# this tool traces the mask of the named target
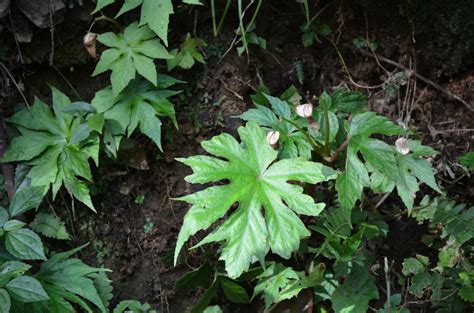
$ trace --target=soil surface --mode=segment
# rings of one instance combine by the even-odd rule
[[[176,239],[188,206],[173,199],[203,187],[186,183],[184,178],[191,170],[174,159],[203,153],[200,142],[224,131],[233,134],[242,123],[235,117],[252,106],[250,98],[261,78],[273,94],[279,95],[293,83],[307,99],[342,84],[365,91],[369,96],[369,108],[407,127],[412,127],[423,142],[442,152],[433,160],[438,172],[438,177],[450,195],[468,203],[474,203],[474,180],[458,163],[459,156],[474,148],[474,114],[463,105],[408,74],[398,81],[393,78],[401,69],[344,47],[358,37],[373,39],[377,45],[376,53],[403,65],[424,76],[470,103],[474,104],[474,67],[466,59],[473,51],[458,51],[461,65],[446,69],[442,56],[446,55],[441,45],[432,45],[436,38],[427,38],[425,26],[418,24],[416,6],[401,13],[402,4],[368,1],[336,1],[325,8],[320,17],[333,31],[347,69],[343,67],[336,50],[324,39],[309,48],[303,48],[299,27],[305,22],[300,9],[293,1],[273,1],[263,5],[257,20],[257,34],[267,40],[267,50],[251,46],[250,55],[237,56],[235,48],[223,56],[232,41],[236,22],[235,16],[229,16],[219,38],[213,38],[209,10],[205,9],[178,12],[172,19],[170,41],[177,43],[187,31],[196,30],[196,34],[208,43],[206,65],[196,64],[191,71],[176,71],[173,75],[188,82],[184,94],[175,100],[179,130],[166,123],[163,154],[149,140],[139,135],[132,137],[136,148],[122,152],[118,162],[102,157],[100,169],[95,170],[94,194],[93,199],[98,211],[96,215],[76,208],[77,218],[67,226],[73,228],[74,240],[70,246],[91,242],[81,254],[91,265],[110,267],[115,293],[114,303],[126,299],[137,299],[151,304],[163,312],[185,312],[203,291],[198,289],[175,295],[174,288],[176,280],[191,269],[198,267],[204,258],[202,250],[193,250],[186,254],[177,267],[173,267],[173,256]],[[90,101],[96,91],[108,84],[108,74],[94,78],[90,77],[95,64],[82,47],[82,38],[91,21],[87,14],[92,7],[85,5],[67,11],[62,23],[57,25],[53,67],[48,64],[51,48],[48,30],[37,30],[31,43],[19,45],[20,51],[11,41],[5,39],[16,58],[7,65],[31,102],[34,95],[48,101],[50,96],[47,83],[54,85],[74,98],[70,83],[83,100]],[[393,251],[392,259],[401,260],[419,248],[419,228],[402,219],[392,223],[390,234],[383,244]],[[22,99],[2,71],[3,115],[11,114],[13,105]],[[304,82],[299,81],[295,66],[298,62],[304,71]],[[95,31],[107,31],[109,26],[100,24]],[[377,88],[359,88],[352,83],[362,86],[381,86]],[[396,204],[396,197],[386,200]],[[65,205],[57,202],[58,210]],[[64,210],[66,220],[71,217]],[[198,242],[196,237],[190,244]]]

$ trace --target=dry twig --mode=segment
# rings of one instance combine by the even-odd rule
[[[458,96],[449,91],[441,86],[437,84],[425,77],[413,71],[413,75],[418,79],[429,85],[435,89],[445,94],[450,98],[455,100],[463,104],[470,112],[474,112],[474,107]],[[397,62],[379,55],[375,54],[378,59],[383,62],[394,66],[400,69],[406,71],[410,71],[407,67]],[[365,56],[374,58],[374,55],[370,52],[366,50],[362,49],[356,47],[351,44],[345,44],[344,46]]]

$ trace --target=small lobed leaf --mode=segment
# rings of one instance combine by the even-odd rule
[[[53,215],[48,213],[43,213],[41,212],[36,215],[34,219],[29,226],[35,231],[49,238],[64,240],[69,240],[70,237],[65,227],[64,223],[57,217]]]
[[[459,290],[459,294],[458,292],[460,298],[467,302],[474,302],[474,286],[464,286]]]
[[[388,118],[378,115],[373,112],[365,112],[367,113],[358,114],[354,116],[351,122],[349,133],[352,136],[365,136],[367,137],[373,134],[393,135],[400,134],[404,133],[404,130],[400,127],[391,122]]]
[[[155,88],[152,84],[142,79],[136,79],[118,96],[114,97],[112,90],[108,87],[98,92],[92,101],[92,106],[100,113],[104,115],[105,125],[104,139],[107,139],[112,145],[115,141],[114,137],[119,140],[125,135],[129,136],[139,127],[140,131],[151,139],[161,150],[161,116],[168,116],[177,128],[175,112],[173,105],[168,98],[178,93],[172,90]],[[167,86],[182,82],[166,75],[158,75],[158,85]],[[118,149],[118,144],[111,147],[112,152],[116,153]]]
[[[92,75],[94,76],[109,70],[112,70],[111,79],[113,94],[116,97],[135,77],[136,72],[156,86],[157,82],[157,76],[156,67],[153,61],[155,59],[168,59],[172,57],[160,43],[148,26],[141,26],[137,23],[131,23],[121,34],[107,33],[98,36],[97,40],[110,48],[103,52],[99,61]],[[150,6],[150,0],[145,0],[142,9],[142,14],[146,6]],[[153,12],[164,12],[158,3],[158,7],[155,11],[151,8]],[[152,6],[155,6],[157,1],[152,0]],[[157,20],[153,22],[161,25],[161,21]]]
[[[373,278],[365,267],[358,266],[354,266],[349,276],[345,279],[344,283],[336,288],[332,295],[331,301],[335,312],[343,312],[362,313],[367,312],[369,301],[375,299],[379,299],[379,294]]]
[[[403,261],[403,266],[402,271],[403,275],[407,276],[410,275],[415,275],[424,272],[426,269],[426,264],[424,264],[417,258],[408,258]]]
[[[368,98],[364,94],[358,91],[352,91],[347,88],[338,88],[335,92],[331,94],[331,109],[335,109],[343,111],[349,113],[357,113],[361,112],[365,110],[365,104]]]

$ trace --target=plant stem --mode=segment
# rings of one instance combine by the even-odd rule
[[[215,0],[210,0],[211,10],[212,22],[214,37],[217,37],[217,30],[216,19],[215,4]]]
[[[333,156],[325,158],[325,161],[329,162],[327,163],[331,163],[333,162],[337,159],[340,154],[341,153],[346,149],[349,143],[351,137],[349,136],[348,136],[344,143],[336,150]]]
[[[52,65],[52,67],[61,77],[67,84],[74,93],[76,96],[78,100],[83,101],[83,100],[79,93],[78,92],[71,83],[65,76],[56,66]]]
[[[242,1],[243,0],[238,0],[238,6],[239,24],[239,28],[241,33],[241,37],[243,44],[244,47],[247,54],[248,56],[248,45],[246,37],[246,30],[243,23]]]
[[[324,111],[325,117],[324,123],[325,135],[325,140],[324,151],[326,156],[329,156],[330,154],[330,146],[329,148],[330,140],[330,135],[329,116],[329,112],[327,109]]]
[[[391,289],[389,277],[389,270],[388,261],[387,257],[384,257],[384,268],[386,284],[387,298],[386,307],[388,310],[388,312],[391,312],[391,300],[390,302],[391,294]]]
[[[325,37],[330,43],[333,46],[337,53],[339,58],[346,73],[350,82],[357,87],[367,89],[376,89],[381,87],[385,84],[384,83],[374,86],[369,86],[361,85],[355,82],[352,77],[345,61],[339,49],[334,41],[327,37]]]
[[[123,28],[115,19],[108,17],[104,15],[101,16],[96,18],[95,19],[93,23],[103,20],[111,23],[116,27],[119,29],[121,29]],[[92,28],[92,27],[93,26],[89,27]]]
[[[304,0],[303,4],[304,4],[305,15],[306,17],[307,23],[306,28],[310,28],[309,27],[311,23],[310,18],[310,14],[309,9],[308,0]]]
[[[330,2],[319,11],[309,20],[308,25],[308,26],[312,24],[317,18],[326,8],[332,4],[332,2]]]
[[[231,0],[227,0],[226,6],[225,7],[221,18],[220,19],[219,23],[217,27],[217,33],[216,37],[218,35],[225,19],[227,15],[231,4]]]
[[[312,146],[314,150],[321,154],[321,148],[315,140],[310,136],[308,132],[307,132],[298,125],[293,121],[289,119],[282,117],[283,120],[289,123],[299,130],[298,131],[302,132],[304,136],[305,136]]]
[[[260,9],[263,2],[263,0],[258,0],[257,6],[255,10],[251,20],[250,21],[247,25],[246,31],[247,33],[249,29],[254,22],[256,18],[258,15]]]

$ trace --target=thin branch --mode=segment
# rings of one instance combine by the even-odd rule
[[[236,97],[241,100],[243,100],[244,99],[242,95],[239,94],[235,91],[231,89],[230,88],[225,81],[221,78],[219,80],[223,85],[226,90],[231,93]]]
[[[335,161],[338,157],[347,147],[351,138],[352,137],[348,136],[344,143],[335,151],[334,155],[330,157],[326,157],[325,160],[326,161],[329,163],[331,163]]]
[[[54,38],[54,20],[53,15],[52,0],[50,0],[49,3],[49,11],[50,29],[50,33],[51,49],[49,59],[49,65],[52,66],[53,66],[54,54],[54,45],[55,47]]]
[[[463,99],[437,84],[425,77],[413,71],[413,75],[418,79],[429,85],[435,89],[445,94],[450,98],[456,100],[464,105],[470,112],[474,112],[474,107]],[[381,61],[394,66],[400,69],[406,71],[410,71],[407,67],[399,63],[382,56],[375,54],[374,55],[368,51],[363,49],[358,48],[350,44],[345,44],[344,46],[365,56],[374,58],[375,56]]]
[[[334,48],[336,51],[344,69],[347,75],[350,82],[357,87],[365,89],[374,89],[381,88],[384,84],[384,83],[374,86],[363,85],[359,84],[354,81],[347,65],[339,49],[334,41],[329,38],[326,37],[326,38]]]
[[[24,101],[28,108],[30,106],[26,98],[21,89],[15,80],[13,76],[6,66],[2,63],[0,63],[0,64],[11,79],[17,89],[21,95]]]
[[[322,154],[321,148],[318,144],[309,134],[293,121],[289,119],[282,117],[283,120],[291,124],[292,125],[299,131],[303,134],[313,147],[315,151],[319,153],[320,154]]]
[[[1,167],[2,167],[3,174],[5,179],[5,189],[7,192],[7,194],[10,201],[13,198],[15,181],[14,166],[10,163],[2,163]],[[0,116],[0,157],[2,157],[7,149],[8,145],[8,137],[6,131],[6,127],[5,122],[3,116]]]

